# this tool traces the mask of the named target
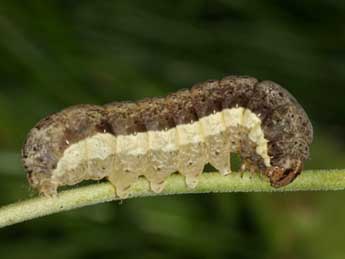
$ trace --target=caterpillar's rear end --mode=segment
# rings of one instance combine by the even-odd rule
[[[309,156],[309,147],[313,138],[312,126],[304,110],[288,92],[278,85],[270,81],[259,81],[251,77],[230,76],[220,80],[214,80],[201,83],[188,90],[182,90],[163,98],[146,99],[138,102],[116,102],[104,106],[84,105],[70,107],[41,121],[30,132],[22,152],[24,165],[27,171],[30,184],[40,192],[48,196],[56,194],[58,186],[71,185],[87,179],[101,179],[106,177],[114,186],[119,196],[126,197],[130,191],[130,186],[141,176],[145,176],[150,183],[152,191],[159,192],[164,188],[166,178],[174,172],[179,172],[185,176],[187,185],[191,188],[195,187],[206,163],[213,165],[222,175],[230,174],[230,153],[240,153],[244,170],[257,171],[269,177],[272,186],[277,187],[283,186],[293,181],[303,168],[303,163]]]

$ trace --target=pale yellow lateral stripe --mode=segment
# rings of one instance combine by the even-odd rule
[[[65,171],[72,170],[78,167],[79,164],[85,162],[85,158],[79,155],[85,152],[83,150],[87,144],[87,155],[88,159],[97,159],[104,160],[107,156],[113,155],[113,143],[116,142],[116,153],[125,153],[129,155],[144,155],[148,152],[150,148],[167,151],[176,151],[182,145],[187,145],[195,143],[203,142],[205,137],[215,135],[225,131],[227,127],[231,127],[242,126],[247,127],[250,131],[249,137],[257,144],[256,152],[264,159],[266,166],[270,166],[270,159],[267,153],[267,141],[261,128],[261,119],[249,110],[238,106],[238,108],[226,109],[220,112],[213,113],[189,124],[178,125],[176,128],[160,131],[153,131],[145,132],[129,135],[121,135],[116,137],[108,133],[100,133],[72,145],[66,149],[63,156],[60,160],[53,174],[61,176]],[[172,140],[172,136],[176,136],[176,139]],[[150,146],[147,145],[150,139]],[[166,145],[167,140],[170,145]],[[175,144],[171,143],[175,140]],[[221,126],[225,124],[225,127]]]

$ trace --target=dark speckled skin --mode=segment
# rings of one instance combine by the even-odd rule
[[[224,95],[224,88],[220,87],[220,80],[210,80],[205,82],[194,85],[190,91],[190,96],[192,100],[194,110],[199,118],[201,118],[215,112],[221,111],[223,109]]]
[[[154,98],[150,99],[145,99],[136,103],[138,107],[137,110],[142,122],[145,126],[146,130],[157,131],[171,128],[176,126],[174,119],[173,113],[168,109],[165,98]]]
[[[127,135],[132,134],[136,132],[142,132],[146,131],[145,125],[140,116],[138,112],[138,107],[136,103],[132,102],[115,102],[104,106],[105,114],[106,114],[104,119],[108,122],[112,132],[115,135]]]
[[[220,81],[220,87],[224,90],[223,96],[224,100],[223,101],[223,108],[231,108],[237,106],[247,108],[248,104],[250,101],[254,93],[254,89],[258,81],[258,80],[252,77],[246,76],[239,77],[237,76],[228,76]]]
[[[165,98],[167,108],[172,116],[175,123],[175,125],[183,124],[187,124],[192,122],[198,120],[197,112],[196,111],[193,105],[191,95],[189,90],[185,89],[169,95]]]
[[[105,132],[117,135],[126,135],[149,130],[161,130],[171,128],[181,124],[186,124],[208,115],[226,108],[241,107],[248,108],[262,120],[262,126],[265,137],[268,141],[268,152],[271,157],[271,167],[266,168],[261,159],[244,145],[241,147],[244,159],[264,174],[268,176],[273,186],[278,187],[290,183],[302,170],[304,161],[309,157],[309,147],[313,139],[313,129],[307,115],[294,97],[279,85],[270,81],[259,81],[255,78],[244,76],[230,76],[220,80],[212,80],[197,84],[189,90],[181,90],[164,98],[157,98],[147,99],[137,102],[115,102],[104,106],[86,105],[73,106],[42,120],[30,131],[22,152],[24,166],[28,174],[29,181],[33,187],[40,188],[49,178],[66,148],[70,145],[100,132]]]

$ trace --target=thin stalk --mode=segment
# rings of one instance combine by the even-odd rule
[[[257,174],[244,173],[242,176],[240,173],[233,173],[228,176],[222,176],[217,173],[205,173],[200,176],[198,186],[193,189],[188,189],[185,184],[184,179],[181,175],[173,175],[168,178],[165,189],[160,193],[154,193],[150,190],[148,182],[144,179],[137,181],[131,188],[131,194],[127,199],[139,197],[170,195],[192,193],[243,192],[275,192],[298,191],[332,191],[345,189],[345,169],[343,170],[328,170],[306,171],[301,174],[294,182],[285,187],[276,189],[271,187],[265,178],[261,177]],[[121,200],[116,195],[114,189],[110,183],[99,183],[76,188],[65,191],[59,193],[57,197],[50,198],[44,197],[38,197],[15,203],[0,208],[0,227],[4,227],[32,219],[60,212],[82,207],[115,200]]]

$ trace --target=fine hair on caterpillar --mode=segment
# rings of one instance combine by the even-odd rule
[[[150,183],[152,191],[159,192],[163,190],[166,178],[173,173],[178,172],[184,176],[188,187],[193,188],[198,184],[198,177],[203,171],[205,164],[209,163],[223,175],[231,173],[230,160],[230,153],[238,153],[242,161],[242,170],[258,172],[268,177],[273,187],[281,187],[293,181],[302,170],[304,161],[309,158],[309,148],[313,138],[313,129],[307,114],[292,95],[279,85],[271,81],[260,81],[250,76],[229,76],[219,80],[211,80],[197,84],[188,90],[181,90],[165,97],[146,99],[135,102],[115,102],[103,106],[89,105],[79,105],[70,107],[43,119],[30,131],[22,151],[23,162],[31,186],[46,196],[55,195],[59,186],[73,185],[85,180],[96,180],[107,178],[115,188],[118,196],[125,197],[130,193],[130,187],[140,176],[144,176]]]

